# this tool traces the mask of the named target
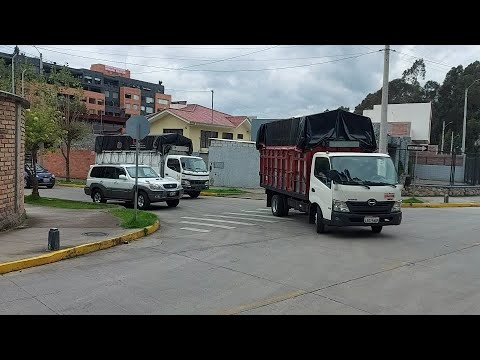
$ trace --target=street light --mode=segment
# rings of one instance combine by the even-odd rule
[[[449,125],[453,123],[453,121],[452,121],[448,123],[446,125],[444,120],[443,123],[442,132],[441,151],[442,155],[444,152],[444,138],[445,128]]]
[[[40,56],[40,67],[39,72],[40,70],[40,75],[44,74],[43,73],[43,61],[42,54],[35,45],[31,45],[39,52]]]
[[[465,97],[464,108],[463,127],[462,146],[462,154],[466,153],[465,152],[466,138],[466,123],[467,107],[467,103],[468,89],[478,81],[480,81],[480,79],[475,79],[465,90]]]

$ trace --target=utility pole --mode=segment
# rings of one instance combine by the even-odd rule
[[[451,139],[450,154],[454,153],[453,152],[453,145],[454,137],[454,133],[452,130]]]
[[[390,45],[385,45],[384,54],[384,69],[383,78],[382,95],[381,118],[380,127],[379,148],[379,152],[387,154],[388,142],[387,134],[388,130],[387,114],[388,106],[388,88],[389,80],[388,82],[389,72],[389,57]]]
[[[214,105],[213,100],[214,90],[211,90],[211,94],[212,110],[212,117],[211,119],[213,125],[213,113]]]
[[[445,125],[445,121],[443,121],[442,133],[441,144],[441,150],[440,148],[442,155],[444,151],[444,141]]]
[[[43,75],[43,58],[42,54],[35,45],[32,46],[39,52],[40,58],[40,70],[39,68],[40,75]]]

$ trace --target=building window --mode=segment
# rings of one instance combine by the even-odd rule
[[[145,100],[147,104],[153,103],[154,101],[154,99],[150,97],[146,97]]]
[[[140,110],[141,108],[141,111],[145,111],[145,106],[141,106]]]
[[[131,104],[130,103],[126,103],[126,109],[130,109],[131,108]]]
[[[200,148],[208,148],[210,144],[210,138],[217,138],[218,136],[218,132],[211,131],[207,131],[201,130]]]
[[[87,98],[86,97],[82,97],[81,100],[82,102],[86,102],[87,100]],[[36,94],[37,96],[39,95],[37,94]]]
[[[84,81],[89,84],[93,83],[92,82],[92,77],[88,76],[84,76]]]
[[[134,110],[138,110],[138,105],[137,104],[133,104],[133,108]]]
[[[100,105],[104,105],[104,101],[102,99],[98,99],[100,100],[97,100],[97,104]]]
[[[116,92],[112,92],[112,98],[117,99],[118,99],[118,93]]]
[[[237,139],[243,139],[243,134],[237,134]]]
[[[233,138],[233,133],[228,133],[224,132],[223,134],[222,132],[222,139],[228,139],[232,140]]]
[[[151,91],[151,89],[146,87],[143,87],[143,90],[147,91]]]
[[[168,100],[162,99],[157,99],[158,103],[158,104],[163,105],[167,105],[169,104]]]
[[[91,114],[95,114],[96,112],[96,110],[94,109],[90,109],[89,112]]]
[[[110,97],[110,92],[107,90],[104,91],[105,97]]]
[[[96,99],[94,98],[89,98],[89,104],[96,104]]]
[[[139,96],[134,94],[133,96],[133,100],[139,100]]]
[[[164,129],[163,132],[165,134],[172,133],[176,133],[182,135],[183,135],[183,129]]]
[[[132,97],[132,95],[127,93],[125,95],[126,100],[127,99],[131,99]]]
[[[149,114],[153,113],[153,108],[151,107],[146,107],[145,110],[147,114]]]
[[[95,84],[99,84],[100,86],[101,83],[101,79],[99,78],[94,78],[94,80]]]

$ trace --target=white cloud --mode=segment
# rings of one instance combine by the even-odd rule
[[[383,51],[340,61],[327,62],[383,49],[382,45],[358,45],[280,46],[250,55],[245,54],[273,47],[268,45],[194,46],[113,46],[37,45],[46,61],[62,64],[68,63],[70,67],[89,68],[92,63],[103,63],[114,66],[130,69],[133,78],[156,83],[162,81],[167,93],[172,94],[174,99],[211,106],[210,88],[214,90],[214,104],[216,109],[231,114],[253,115],[262,118],[278,118],[309,114],[344,105],[353,109],[369,93],[377,91],[382,85],[383,67]],[[426,60],[427,79],[442,82],[450,66],[467,65],[476,60],[480,46],[465,46],[393,45],[390,64],[390,80],[399,77],[419,56]],[[264,71],[220,72],[242,69],[267,69],[298,66],[302,67]],[[39,52],[31,46],[20,46],[20,50],[37,57]],[[302,66],[322,62],[314,66]],[[212,63],[227,58],[233,59]],[[191,90],[186,92],[177,90]]]

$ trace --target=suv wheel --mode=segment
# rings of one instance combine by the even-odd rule
[[[94,203],[106,203],[106,200],[101,190],[97,189],[95,189],[92,194],[92,199]]]
[[[147,194],[143,191],[141,191],[138,193],[137,204],[138,209],[143,210],[147,209],[150,205],[150,201]]]

